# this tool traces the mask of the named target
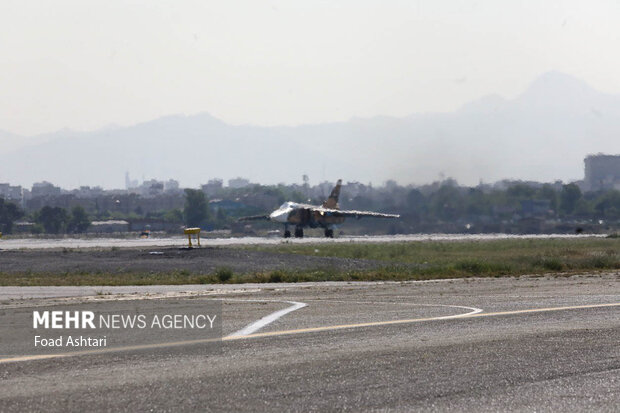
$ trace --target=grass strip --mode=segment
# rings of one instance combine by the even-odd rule
[[[385,264],[369,270],[345,270],[330,268],[298,270],[292,269],[245,273],[236,273],[228,267],[217,268],[212,274],[203,274],[186,270],[141,273],[133,272],[116,273],[96,272],[37,273],[29,272],[8,274],[0,272],[0,286],[96,285],[101,286],[207,284],[230,283],[302,282],[311,281],[398,281],[477,277],[495,277],[544,274],[568,275],[586,272],[606,272],[620,269],[620,238],[579,238],[575,239],[511,239],[507,240],[415,242],[389,243],[305,244],[281,244],[274,246],[261,246],[243,247],[251,250],[317,256],[374,260]]]

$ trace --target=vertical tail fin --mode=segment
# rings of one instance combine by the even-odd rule
[[[324,202],[322,206],[325,208],[335,209],[339,209],[338,202],[341,187],[342,181],[343,180],[339,179],[336,185],[332,190],[328,199]]]

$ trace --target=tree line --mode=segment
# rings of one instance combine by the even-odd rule
[[[0,233],[9,234],[13,233],[15,222],[23,218],[29,219],[35,224],[32,230],[33,233],[62,234],[76,234],[85,233],[91,224],[92,218],[82,206],[75,206],[69,210],[59,207],[45,206],[27,216],[23,210],[16,204],[0,198]],[[198,190],[186,189],[185,194],[186,199],[184,211],[176,210],[164,211],[151,217],[178,222],[183,222],[189,226],[204,226],[210,223],[211,215],[207,199],[203,192]],[[116,218],[109,215],[110,218]]]
[[[452,178],[444,181],[418,187],[400,186],[389,182],[384,186],[375,188],[370,185],[357,184],[356,188],[343,186],[340,202],[341,208],[374,210],[401,214],[401,224],[405,230],[414,230],[423,223],[425,229],[444,223],[454,223],[492,221],[507,221],[529,216],[562,221],[589,220],[595,221],[604,220],[620,224],[620,191],[616,190],[583,193],[576,184],[557,185],[547,184],[532,185],[525,183],[514,182],[501,189],[490,187],[461,187]],[[150,219],[209,229],[230,228],[240,216],[264,213],[268,212],[287,200],[320,204],[324,198],[324,194],[310,193],[306,187],[278,185],[271,186],[253,185],[245,188],[224,188],[217,195],[220,201],[228,201],[228,206],[213,207],[203,191],[195,189],[184,189],[184,207],[143,214],[135,210],[131,216],[106,211],[89,214],[82,206],[75,206],[69,210],[59,207],[45,206],[27,215],[16,204],[0,199],[0,231],[6,234],[12,233],[16,220],[24,219],[34,223],[33,232],[57,234],[86,232],[93,219]],[[359,225],[371,228],[376,224],[362,220]]]
[[[58,207],[44,206],[39,210],[34,212],[30,217],[35,224],[31,232],[38,233],[60,234],[63,233],[84,233],[90,225],[91,221],[85,210],[80,206],[75,206],[69,211],[63,208]],[[15,222],[25,217],[25,213],[14,203],[6,201],[0,197],[0,232],[10,235],[13,231]]]

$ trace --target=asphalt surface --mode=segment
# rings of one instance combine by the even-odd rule
[[[215,349],[203,342],[181,343],[164,336],[157,346],[103,352],[94,351],[84,355],[33,360],[4,358],[0,363],[0,411],[388,411],[616,411],[620,405],[620,273],[566,277],[508,278],[396,283],[348,283],[235,286],[226,288],[219,286],[152,287],[148,292],[132,287],[117,288],[90,298],[79,298],[81,287],[65,287],[49,290],[24,287],[0,290],[0,308],[5,312],[29,307],[94,302],[116,308],[120,302],[152,301],[158,306],[169,309],[171,300],[190,297],[197,308],[218,299],[222,303],[224,340]],[[307,304],[262,327],[253,335],[230,338],[231,334],[263,317],[291,306],[291,302]],[[92,294],[93,287],[84,287],[80,294]]]
[[[216,238],[209,237],[207,233],[203,233],[202,246],[210,247],[240,245],[277,245],[283,243],[309,243],[314,244],[353,243],[357,242],[370,243],[402,242],[417,241],[440,241],[518,239],[581,238],[586,237],[605,237],[605,234],[510,234],[421,234],[362,236],[352,236],[340,235],[335,238],[326,238],[322,236],[307,236],[301,239],[295,238],[284,239],[280,236],[268,237],[255,237],[257,236]],[[106,238],[99,235],[93,237],[35,238],[17,238],[5,237],[0,240],[0,250],[43,249],[106,248],[145,248],[168,247],[183,247],[188,245],[187,237],[183,236],[140,238]],[[323,230],[311,230],[321,234]]]

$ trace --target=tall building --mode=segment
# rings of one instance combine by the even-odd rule
[[[125,189],[130,190],[128,189],[133,189],[138,187],[138,181],[136,180],[131,180],[129,174],[128,170],[125,175]]]
[[[585,167],[585,171],[584,186],[587,191],[593,191],[611,189],[620,189],[620,155],[610,155],[599,154],[595,155],[589,155],[584,159]]]

